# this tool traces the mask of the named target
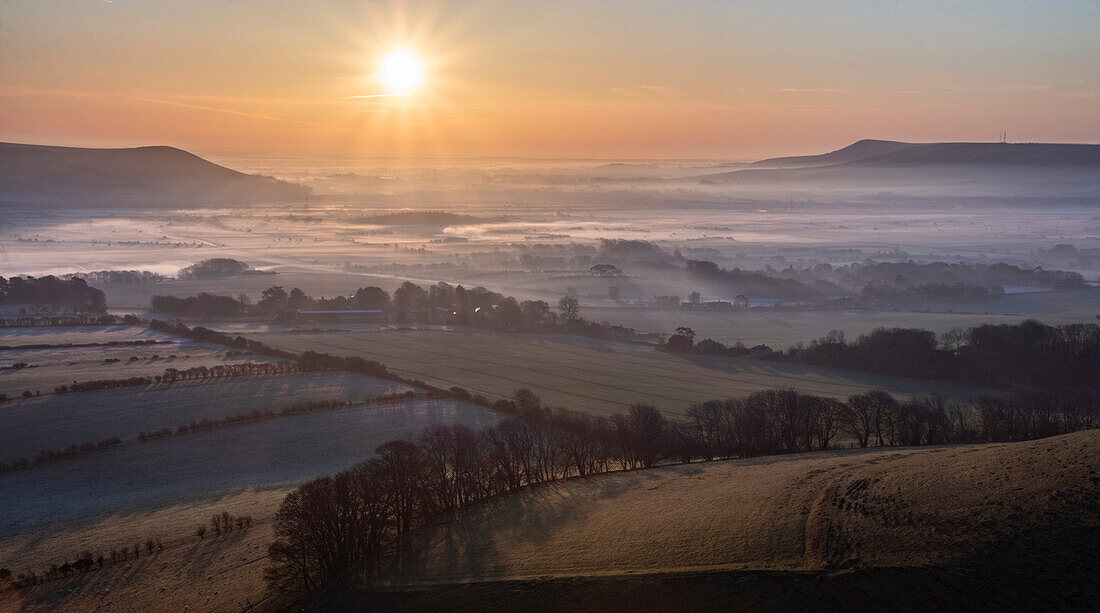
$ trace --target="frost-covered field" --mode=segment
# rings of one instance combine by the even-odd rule
[[[414,400],[383,406],[359,407],[269,420],[141,444],[135,444],[21,471],[0,474],[0,489],[3,493],[4,511],[0,518],[0,564],[18,559],[19,552],[57,531],[133,514],[138,516],[182,505],[206,503],[248,491],[280,490],[309,478],[339,471],[369,457],[377,446],[389,440],[419,434],[425,426],[438,423],[461,423],[476,429],[493,425],[497,417],[484,407],[448,400]],[[272,507],[252,508],[253,515],[270,514]],[[179,526],[164,526],[165,530],[179,530]],[[277,501],[266,498],[268,506]]]
[[[220,379],[138,387],[127,387],[14,400],[0,405],[0,446],[4,462],[20,456],[31,460],[43,449],[64,449],[71,445],[114,437],[132,441],[140,432],[168,428],[174,431],[178,426],[203,419],[216,419],[253,411],[277,410],[306,402],[330,400],[360,401],[382,395],[414,389],[403,384],[351,373],[304,373],[300,374]],[[62,461],[62,467],[78,460]]]
[[[841,398],[879,388],[903,398],[938,393],[954,397],[972,397],[992,393],[985,389],[958,384],[883,376],[805,365],[745,359],[676,354],[659,351],[652,346],[569,336],[501,333],[466,329],[461,331],[407,330],[376,332],[334,332],[254,335],[257,340],[294,352],[310,350],[337,355],[357,355],[382,362],[395,371],[443,387],[458,386],[493,397],[508,397],[519,387],[530,387],[549,404],[599,414],[625,412],[632,403],[649,403],[672,415],[682,415],[690,403],[777,388],[793,388],[820,395]]]
[[[148,329],[141,326],[118,325],[114,326],[73,326],[0,328],[0,346],[16,347],[28,345],[80,344],[143,341],[180,341],[177,337]]]
[[[52,393],[57,386],[74,382],[161,375],[168,368],[183,370],[196,367],[263,362],[278,362],[273,358],[258,354],[230,355],[231,349],[219,345],[182,341],[177,343],[142,346],[114,346],[8,350],[0,351],[0,392],[15,398],[25,390],[40,391],[43,395]],[[34,367],[20,368],[6,368],[17,363],[25,363]]]

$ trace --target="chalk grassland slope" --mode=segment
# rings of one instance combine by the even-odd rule
[[[759,344],[766,344],[775,349],[785,349],[799,342],[808,343],[834,329],[844,331],[850,341],[879,327],[920,328],[940,333],[956,328],[965,328],[986,324],[1016,324],[1030,316],[1052,325],[1093,322],[1096,314],[1083,315],[1084,310],[1100,311],[1100,293],[1090,289],[1081,295],[1080,309],[1059,305],[1036,294],[1016,295],[1004,298],[1011,303],[1001,306],[999,300],[988,304],[952,305],[959,311],[978,309],[978,313],[935,313],[858,310],[823,311],[774,311],[756,310],[740,311],[678,310],[603,307],[585,309],[585,315],[596,321],[603,321],[647,331],[659,331],[670,335],[679,326],[690,326],[697,334],[697,340],[708,338],[729,344],[739,341],[750,347]],[[988,308],[998,308],[998,312],[1023,314],[1009,315],[981,313]],[[1070,293],[1058,292],[1063,300],[1075,299],[1078,292]],[[1028,305],[1028,310],[1016,309]]]
[[[196,525],[208,519],[207,509],[217,510],[233,497],[250,492],[250,502],[231,512],[252,515],[261,520],[273,513],[280,497],[264,495],[273,490],[282,491],[305,480],[339,471],[366,459],[384,442],[418,434],[427,426],[440,423],[460,423],[477,430],[494,424],[496,415],[484,407],[448,400],[416,400],[385,405],[359,406],[338,410],[273,419],[121,447],[29,469],[0,474],[4,513],[0,515],[0,567],[24,568],[76,553],[75,542],[94,550],[132,544],[135,536],[168,539],[191,535]],[[181,525],[167,519],[152,524],[149,532],[130,531],[126,526],[139,524],[160,510],[199,508]],[[82,535],[89,531],[103,539],[84,543]],[[116,533],[102,527],[118,526]]]
[[[265,177],[244,174],[218,165],[176,148],[161,146],[120,149],[97,149],[0,143],[0,199],[6,202],[61,206],[97,205],[150,207],[165,206],[199,206],[213,204],[300,201],[308,196],[308,188]]]
[[[410,536],[384,570],[364,583],[395,585],[564,577],[734,570],[826,571],[848,568],[898,568],[1005,562],[1030,550],[1067,563],[1100,560],[1100,453],[1100,431],[1089,431],[1039,441],[945,448],[819,453],[680,466],[598,476],[541,486],[470,508]],[[1057,568],[1061,572],[1085,572],[1089,569]]]
[[[746,394],[763,389],[790,388],[838,398],[879,388],[902,397],[939,393],[955,397],[978,396],[991,391],[967,386],[873,375],[825,368],[753,360],[670,354],[657,351],[651,346],[567,336],[531,335],[475,331],[399,330],[380,332],[337,332],[251,335],[256,339],[282,349],[298,352],[309,350],[337,355],[357,355],[382,362],[395,371],[443,387],[458,386],[494,397],[509,397],[518,387],[529,387],[551,405],[600,414],[626,411],[632,403],[649,403],[672,415],[682,415],[691,402]]]
[[[247,529],[216,538],[212,535],[150,555],[99,570],[23,590],[0,593],[0,612],[61,611],[84,612],[90,611],[135,612],[162,611],[243,611],[264,601],[266,586],[263,575],[267,557],[267,546],[273,539],[270,522],[264,522]],[[193,526],[208,520],[210,513],[198,513],[188,518]],[[122,531],[143,534],[143,525],[117,526]],[[252,512],[246,507],[231,512],[235,514]],[[223,509],[216,506],[212,512],[219,512]]]
[[[33,460],[35,454],[45,449],[62,449],[74,444],[99,441],[112,436],[132,441],[142,431],[150,432],[208,419],[212,420],[254,411],[277,410],[285,407],[308,402],[333,400],[360,401],[391,393],[408,391],[412,387],[385,380],[349,373],[301,373],[297,374],[207,380],[110,389],[13,400],[0,406],[0,446],[7,461],[16,456]]]
[[[229,355],[226,347],[211,344],[185,342],[142,346],[84,347],[12,350],[0,350],[0,392],[14,398],[25,390],[39,391],[43,394],[52,394],[59,385],[99,380],[161,375],[168,368],[183,370],[196,367],[280,361],[263,355]],[[26,363],[34,368],[3,368],[17,363]]]

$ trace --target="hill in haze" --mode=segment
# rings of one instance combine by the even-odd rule
[[[824,154],[773,158],[763,160],[753,163],[752,167],[763,168],[801,168],[821,166],[826,166],[851,162],[920,145],[910,143],[865,139],[838,150]]]
[[[910,143],[867,139],[859,141],[839,150],[819,155],[773,158],[754,163],[753,167],[774,168],[802,168],[836,166],[881,166],[958,165],[987,165],[1032,166],[1036,165],[1100,167],[1100,145],[1076,144],[1014,143]]]
[[[876,140],[862,140],[841,149],[820,155],[773,158],[759,161],[747,168],[690,178],[709,184],[728,184],[759,187],[808,189],[812,188],[865,189],[890,191],[899,190],[927,195],[1068,197],[1094,199],[1100,188],[1100,145],[1082,144],[1007,143],[911,143]]]
[[[242,173],[213,163],[183,150],[165,146],[111,149],[77,148],[8,143],[0,143],[0,202],[58,207],[113,206],[137,208],[207,206],[269,202],[298,202],[308,197],[309,188],[267,177]]]

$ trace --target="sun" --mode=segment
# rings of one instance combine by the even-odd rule
[[[425,69],[423,61],[413,52],[402,49],[389,51],[381,60],[378,75],[379,80],[391,93],[399,95],[406,95],[414,91],[423,83],[425,76]]]

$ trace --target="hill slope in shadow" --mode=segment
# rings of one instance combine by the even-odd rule
[[[245,174],[213,163],[180,149],[162,146],[115,149],[99,149],[0,143],[0,202],[58,207],[102,206],[137,207],[174,207],[302,201],[310,194],[307,187],[260,176]]]

